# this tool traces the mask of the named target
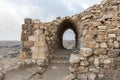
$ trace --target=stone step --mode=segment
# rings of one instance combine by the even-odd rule
[[[53,55],[53,58],[56,59],[69,59],[70,57],[70,55]]]
[[[69,64],[69,59],[54,59],[50,62],[53,64]]]

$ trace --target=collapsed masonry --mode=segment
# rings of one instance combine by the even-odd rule
[[[56,50],[56,48],[61,48],[63,47],[62,42],[63,33],[68,29],[72,29],[75,33],[76,37],[76,47],[79,51],[79,53],[77,54],[72,54],[70,58],[70,65],[71,63],[70,69],[71,75],[75,75],[67,77],[71,79],[68,80],[90,80],[103,79],[105,75],[113,75],[116,69],[119,68],[120,64],[120,0],[103,0],[101,4],[97,5],[95,5],[87,9],[83,12],[69,17],[68,16],[63,18],[58,17],[57,19],[47,23],[43,23],[38,20],[35,20],[27,18],[25,20],[25,24],[22,25],[22,35],[21,37],[23,49],[21,50],[20,59],[24,60],[25,59],[30,59],[34,62],[39,62],[39,63],[43,68],[49,65],[50,61]]]

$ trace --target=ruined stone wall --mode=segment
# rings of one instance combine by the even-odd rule
[[[118,79],[113,78],[115,72],[120,65],[119,62],[120,64],[120,15],[119,17],[120,11],[119,13],[120,7],[120,1],[118,0],[107,0],[107,1],[105,4],[103,1],[103,3],[99,5],[95,5],[92,7],[91,7],[80,14],[77,18],[79,18],[80,25],[82,30],[82,37],[80,38],[81,44],[80,50],[79,54],[75,55],[71,55],[70,61],[71,65],[70,69],[71,73],[71,77],[72,79],[87,80],[114,80]],[[104,79],[107,78],[109,79]]]
[[[113,77],[111,77],[119,67],[120,65],[120,15],[120,1],[118,0],[104,0],[101,4],[97,5],[95,5],[87,9],[83,12],[79,14],[74,15],[70,17],[66,17],[62,18],[58,17],[58,18],[52,21],[47,23],[43,23],[38,20],[26,19],[25,20],[25,24],[23,24],[22,29],[22,38],[21,36],[23,49],[21,50],[20,59],[27,59],[44,60],[46,64],[49,63],[50,60],[54,54],[56,49],[61,47],[60,46],[61,41],[60,39],[61,35],[58,34],[64,34],[64,28],[67,29],[70,28],[77,34],[77,42],[79,53],[77,54],[72,54],[70,58],[70,62],[71,66],[69,68],[71,73],[69,77],[67,77],[73,80],[77,79],[80,80],[100,80],[98,79],[104,80],[105,76],[109,76],[110,78],[109,79],[113,80]],[[63,26],[68,26],[66,25],[71,26],[73,27],[65,27]],[[62,25],[64,24],[63,23],[69,23],[67,24]],[[59,31],[61,29],[60,33]],[[62,28],[59,27],[64,27]]]

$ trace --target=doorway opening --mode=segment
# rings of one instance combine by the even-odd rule
[[[74,48],[74,49],[78,49],[79,46],[79,44],[78,44],[78,29],[77,29],[77,25],[71,20],[70,19],[66,19],[60,23],[59,28],[58,28],[57,36],[58,38],[57,39],[59,40],[57,41],[57,45],[59,49],[62,48],[65,49],[66,48],[66,49],[69,49],[70,48],[70,49],[73,49]],[[70,46],[66,47],[64,44],[65,42],[64,39],[69,39],[69,38],[73,39],[73,42],[76,45],[73,47],[72,48],[70,47],[71,45],[69,44]],[[69,42],[68,43],[69,43]]]
[[[63,37],[63,43],[62,43],[64,48],[67,49],[75,49],[75,42],[76,44],[75,39],[75,34],[73,30],[72,29],[68,29],[64,32]]]

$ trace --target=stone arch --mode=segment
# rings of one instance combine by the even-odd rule
[[[75,20],[67,19],[65,19],[59,24],[57,32],[58,46],[60,48],[64,48],[62,42],[63,44],[63,35],[66,30],[71,29],[75,34],[75,46],[77,49],[79,44],[78,43],[78,36],[79,32],[78,34],[77,24],[73,21]]]

